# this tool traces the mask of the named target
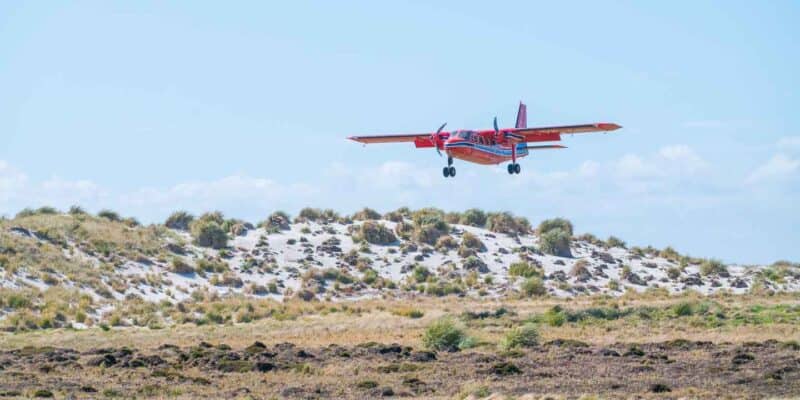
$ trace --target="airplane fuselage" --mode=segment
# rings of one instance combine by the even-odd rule
[[[448,156],[458,159],[479,164],[488,165],[499,164],[512,160],[514,157],[512,146],[516,146],[516,152],[515,157],[518,159],[526,156],[529,154],[525,143],[515,143],[511,142],[503,143],[497,143],[491,135],[481,135],[479,132],[466,130],[454,131],[444,142],[443,147]]]

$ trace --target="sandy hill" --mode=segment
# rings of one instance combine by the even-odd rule
[[[46,209],[24,212],[13,219],[0,221],[0,319],[15,328],[26,322],[20,318],[16,302],[38,304],[34,313],[46,313],[48,303],[68,302],[50,323],[58,325],[78,314],[76,325],[101,319],[120,302],[177,303],[215,296],[245,297],[278,300],[290,298],[348,300],[371,297],[456,296],[486,297],[620,295],[628,291],[662,290],[674,293],[691,290],[706,294],[723,291],[741,293],[757,290],[796,291],[800,286],[800,268],[784,262],[769,266],[740,266],[682,256],[671,249],[629,248],[617,238],[604,241],[589,235],[574,236],[568,220],[549,220],[532,229],[526,220],[504,213],[488,214],[474,210],[459,215],[430,209],[415,211],[402,209],[382,216],[369,209],[346,218],[329,211],[306,209],[294,220],[281,213],[275,213],[257,226],[212,213],[196,218],[179,212],[163,225],[144,226],[109,212],[94,216],[78,210],[65,214]],[[86,310],[81,316],[73,308]]]

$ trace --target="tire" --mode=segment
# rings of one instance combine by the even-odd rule
[[[518,163],[514,165],[514,170],[515,174],[519,174],[521,171],[521,167]]]
[[[514,169],[513,164],[509,164],[507,167],[507,169],[509,174],[513,174],[514,173]]]
[[[450,177],[450,169],[448,167],[444,167],[443,170],[443,176],[446,178]]]
[[[456,175],[456,171],[455,167],[451,166],[449,168],[449,174],[451,177],[455,177]]]

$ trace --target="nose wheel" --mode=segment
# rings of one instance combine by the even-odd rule
[[[511,163],[510,165],[509,163],[507,169],[509,174],[518,174],[522,171],[521,170],[520,164],[516,163]]]
[[[451,177],[455,177],[456,175],[456,170],[454,166],[445,166],[447,167],[443,167],[443,176],[446,178]]]

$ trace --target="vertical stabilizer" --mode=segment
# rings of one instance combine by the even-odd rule
[[[521,102],[520,102],[518,111],[517,115],[515,128],[527,128],[527,118],[526,105]]]

